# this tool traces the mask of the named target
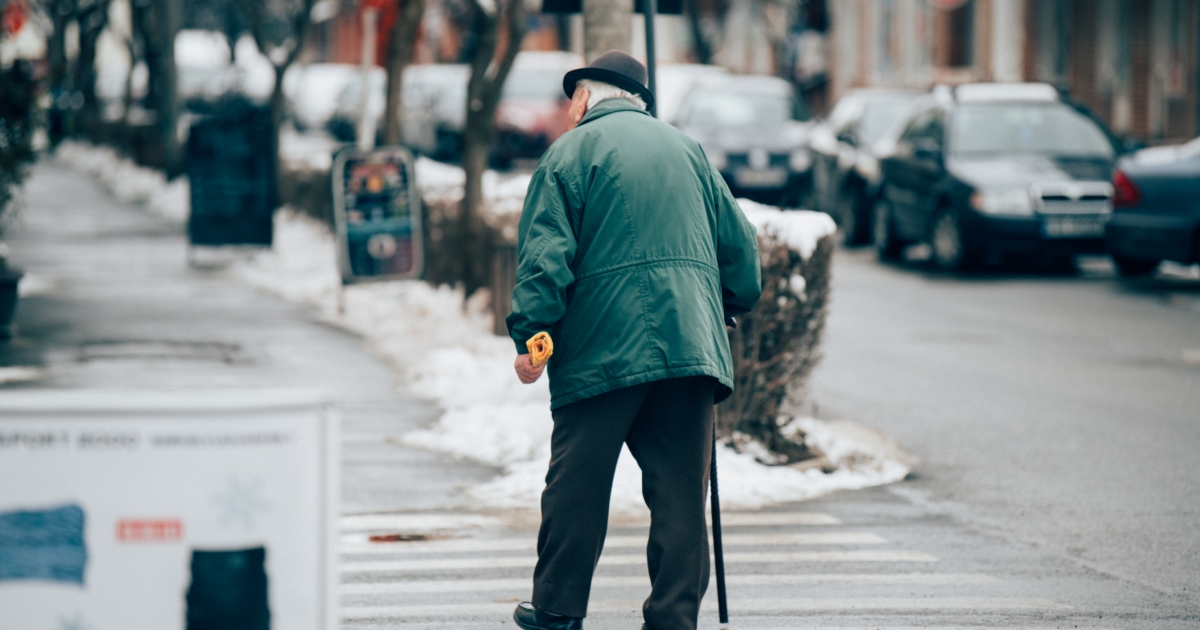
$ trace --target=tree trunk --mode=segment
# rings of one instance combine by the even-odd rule
[[[693,48],[696,58],[696,62],[700,64],[711,64],[713,55],[712,48],[703,29],[701,12],[699,0],[684,0],[693,42]]]
[[[385,119],[383,141],[385,145],[397,145],[403,143],[403,120],[402,116],[403,98],[403,70],[411,63],[418,30],[425,9],[424,0],[398,0],[402,5],[400,9],[400,17],[393,27],[387,63],[387,78],[388,90],[385,109]]]
[[[110,0],[98,0],[78,12],[77,17],[79,25],[79,51],[75,71],[76,78],[74,83],[83,96],[83,108],[80,113],[80,127],[85,135],[95,138],[101,118],[100,105],[96,92],[97,74],[95,65],[98,39],[108,22],[108,9]]]
[[[475,0],[470,5],[472,30],[479,39],[470,61],[471,71],[467,93],[467,116],[464,134],[464,159],[465,183],[463,204],[457,228],[461,249],[458,258],[459,276],[467,295],[488,284],[490,270],[490,246],[484,233],[482,216],[483,206],[482,176],[487,166],[488,154],[495,128],[494,118],[504,83],[520,48],[525,32],[525,16],[523,0],[511,0],[496,3],[497,13],[489,13]],[[500,58],[495,58],[499,37],[498,29],[502,23],[507,27],[506,47]]]
[[[49,8],[53,25],[53,32],[47,43],[47,55],[49,66],[49,77],[51,89],[60,89],[65,87],[69,75],[68,60],[66,54],[66,28],[74,13],[74,2],[70,0],[58,0],[50,3]]]
[[[615,49],[627,53],[631,53],[632,35],[632,22],[633,0],[583,0],[585,60],[589,63],[607,51]]]

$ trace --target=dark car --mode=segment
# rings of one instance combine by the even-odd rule
[[[1110,215],[1111,178],[1117,151],[1112,135],[1078,106],[1063,102],[1054,88],[1045,84],[966,84],[951,90],[939,89],[914,111],[881,163],[883,190],[875,209],[875,243],[881,258],[896,258],[907,243],[929,242],[934,262],[943,269],[963,268],[976,263],[997,261],[1008,255],[1033,258],[1057,264],[1069,263],[1076,254],[1105,252],[1104,231]]]
[[[875,204],[881,181],[877,144],[909,111],[921,93],[910,91],[882,89],[853,90],[840,99],[828,118],[813,129],[810,145],[813,159],[812,172],[814,209],[827,213],[835,219],[847,244],[868,244],[872,237],[871,211]]]
[[[1113,213],[1106,230],[1108,248],[1120,273],[1125,276],[1150,275],[1164,259],[1186,264],[1200,262],[1200,137],[1184,145],[1146,149],[1121,161],[1113,176]]]
[[[721,174],[735,195],[774,205],[800,206],[811,189],[811,163],[807,143],[811,123],[801,122],[809,117],[802,101],[795,98],[792,86],[786,80],[768,76],[731,76],[704,78],[696,84],[686,98],[675,124],[701,144],[712,163]]]

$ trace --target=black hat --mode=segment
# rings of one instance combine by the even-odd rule
[[[575,69],[566,73],[563,82],[564,91],[569,98],[573,97],[578,80],[594,80],[612,85],[641,97],[648,109],[653,108],[654,96],[647,87],[647,71],[644,65],[631,56],[617,50],[611,50],[596,58],[589,67]]]

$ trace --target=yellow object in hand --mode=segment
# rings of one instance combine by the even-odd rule
[[[553,353],[553,342],[549,334],[543,331],[536,334],[527,341],[526,345],[530,355],[531,362],[534,367],[541,367],[549,360]]]

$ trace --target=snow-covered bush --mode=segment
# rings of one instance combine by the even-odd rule
[[[819,347],[827,313],[835,225],[827,214],[803,211],[781,211],[742,200],[743,209],[758,231],[762,276],[762,298],[753,310],[739,318],[738,327],[730,333],[730,345],[734,363],[735,393],[718,407],[718,431],[722,437],[756,441],[772,452],[772,463],[788,463],[807,459],[813,456],[803,439],[803,434],[786,427],[791,419],[784,411],[788,398],[802,395],[807,378],[820,359]]]

